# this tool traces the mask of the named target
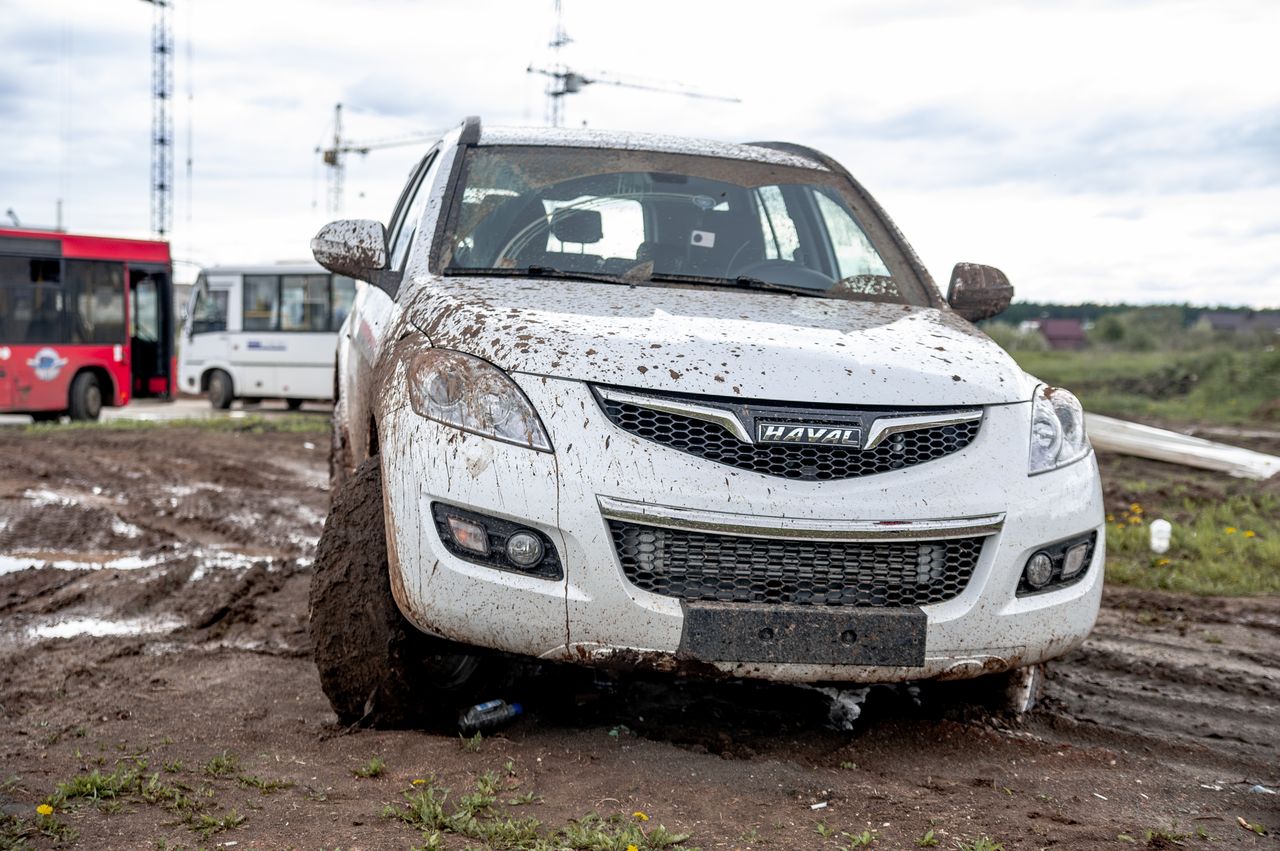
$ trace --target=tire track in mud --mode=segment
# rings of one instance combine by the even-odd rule
[[[1109,588],[1097,626],[1084,647],[1053,664],[1046,705],[1049,711],[1073,721],[1127,734],[1154,746],[1174,744],[1205,751],[1209,761],[1262,771],[1274,783],[1280,749],[1280,644],[1276,639],[1280,616],[1280,601],[1274,598],[1198,600],[1177,595]]]

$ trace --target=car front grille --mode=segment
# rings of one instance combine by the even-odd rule
[[[939,603],[957,597],[967,586],[981,553],[984,536],[922,541],[822,541],[713,534],[609,520],[613,543],[627,579],[640,590],[689,601],[840,606],[897,607]]]
[[[637,436],[706,459],[738,468],[788,479],[814,481],[847,479],[910,467],[954,453],[969,445],[978,433],[982,419],[923,427],[891,434],[870,449],[853,446],[744,442],[719,423],[686,415],[600,394],[599,401],[608,418],[618,427]],[[723,406],[726,411],[743,410],[742,418],[760,417],[765,409],[771,421],[801,423],[823,417],[823,412],[780,406]],[[858,412],[866,422],[875,420],[876,412]]]

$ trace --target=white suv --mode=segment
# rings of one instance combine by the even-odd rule
[[[470,118],[440,141],[415,170],[387,227],[368,220],[326,225],[311,243],[321,265],[364,282],[338,341],[333,445],[333,505],[318,552],[311,602],[312,632],[322,683],[341,720],[399,723],[445,718],[515,655],[585,665],[828,684],[992,677],[993,684],[1028,686],[1024,670],[1079,645],[1093,625],[1101,596],[1105,531],[1099,479],[1078,403],[1069,392],[1038,383],[968,321],[997,314],[1013,293],[998,269],[958,264],[945,301],[907,242],[872,197],[839,164],[812,149],[781,143],[730,144],[637,134],[489,128]]]

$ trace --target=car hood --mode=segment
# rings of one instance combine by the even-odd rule
[[[634,388],[759,400],[860,405],[955,406],[1028,401],[1033,387],[1031,380],[997,344],[953,313],[940,309],[792,296],[768,292],[706,288],[630,286],[578,281],[446,276],[421,282],[407,305],[410,320],[436,345],[481,357],[507,370]]]

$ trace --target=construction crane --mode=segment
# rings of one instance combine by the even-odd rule
[[[567,95],[576,94],[589,85],[603,85],[679,95],[692,98],[733,103],[741,103],[740,98],[708,94],[678,82],[650,80],[633,77],[624,77],[603,72],[587,75],[573,70],[559,60],[562,48],[573,42],[564,29],[561,0],[554,0],[555,25],[552,38],[548,45],[552,51],[552,67],[542,68],[529,65],[525,72],[548,77],[548,83],[545,92],[547,99],[547,120],[553,128],[563,126],[565,109],[564,100]]]
[[[345,179],[346,155],[354,153],[364,156],[372,150],[417,145],[433,142],[441,136],[441,132],[422,134],[396,139],[357,143],[343,137],[342,114],[342,103],[337,103],[334,109],[332,144],[327,147],[318,145],[315,150],[328,170],[327,179],[327,207],[330,215],[339,215],[342,210]]]
[[[564,66],[548,69],[531,66],[526,69],[527,73],[543,75],[552,80],[546,92],[548,98],[551,125],[555,127],[562,126],[564,116],[563,97],[579,93],[586,86],[595,84],[679,95],[692,98],[740,104],[741,98],[708,94],[677,83],[660,84],[656,81],[644,81],[639,78],[627,78],[601,72],[590,76],[576,72]]]
[[[172,214],[172,195],[174,179],[173,158],[174,129],[171,102],[174,75],[173,64],[174,41],[170,15],[173,0],[143,0],[153,4],[152,57],[151,196],[151,229],[157,238],[163,239],[171,230]]]

